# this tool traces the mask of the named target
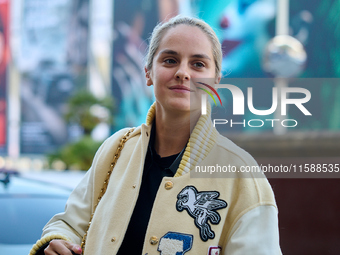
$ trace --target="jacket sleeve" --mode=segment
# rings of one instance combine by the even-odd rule
[[[54,239],[60,239],[68,241],[75,243],[80,244],[87,227],[90,218],[92,205],[92,192],[93,188],[92,175],[93,175],[91,168],[86,174],[82,180],[74,190],[71,194],[66,204],[65,211],[61,213],[55,215],[46,225],[43,230],[42,238],[38,240],[31,250],[30,255],[33,255],[37,253],[39,249],[47,243]]]
[[[224,255],[245,255],[249,254],[254,255],[282,255],[281,250],[279,245],[279,241],[278,220],[276,207],[268,205],[261,205],[251,210],[246,213],[237,221],[232,230],[231,235],[224,250]]]
[[[100,175],[105,176],[109,167],[110,162],[106,162],[108,158],[112,158],[111,152],[117,148],[120,139],[127,130],[121,130],[104,142],[97,152],[95,156],[91,167],[85,175],[83,179],[73,191],[67,201],[64,212],[55,215],[46,225],[43,230],[42,238],[35,243],[30,252],[30,255],[38,255],[43,247],[53,239],[62,239],[77,244],[81,244],[82,239],[88,227],[89,222],[94,206],[94,197],[100,187],[95,187],[96,178],[98,177],[98,171],[105,169],[105,173],[100,173]],[[108,167],[102,167],[103,165]]]

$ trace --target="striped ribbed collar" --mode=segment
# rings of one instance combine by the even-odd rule
[[[211,150],[211,148],[215,145],[218,133],[216,129],[214,128],[210,118],[211,114],[211,109],[210,104],[207,104],[207,115],[201,115],[191,134],[185,151],[179,166],[175,175],[175,177],[178,177],[188,173],[206,157]],[[150,107],[147,116],[146,121],[146,125],[151,126],[155,117],[156,108],[155,103]]]

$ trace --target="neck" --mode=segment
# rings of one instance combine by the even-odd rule
[[[190,134],[199,118],[198,114],[187,113],[181,114],[166,114],[156,107],[155,123],[156,125],[155,149],[158,154],[162,157],[170,156],[181,152],[186,145],[189,139]]]

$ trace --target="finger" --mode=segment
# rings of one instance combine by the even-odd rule
[[[53,250],[49,245],[48,245],[44,250],[44,254],[47,255],[59,255],[54,251]]]
[[[72,247],[67,247],[71,250],[72,254],[82,254],[82,250],[80,246],[81,245],[72,244]]]
[[[53,249],[48,249],[50,248],[48,247],[44,249],[44,254],[47,255],[59,255],[52,250]]]
[[[70,255],[72,254],[70,249],[67,247],[71,246],[72,248],[73,244],[72,243],[62,240],[52,240],[49,244],[47,248],[44,250],[45,254],[46,255]]]
[[[71,254],[81,254],[82,252],[81,246],[80,245],[65,241],[65,246],[70,250]]]

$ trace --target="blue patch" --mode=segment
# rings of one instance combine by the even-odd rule
[[[157,251],[159,251],[161,255],[182,255],[186,253],[187,251],[191,250],[193,241],[193,235],[174,232],[168,232],[161,238],[158,247]]]

